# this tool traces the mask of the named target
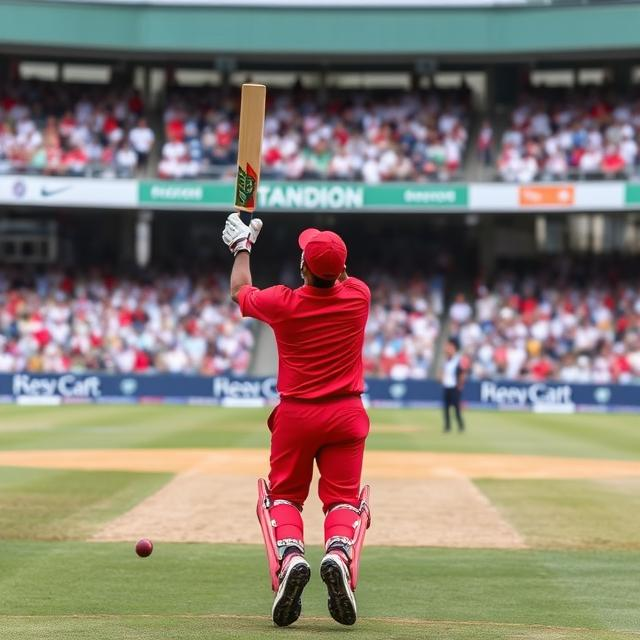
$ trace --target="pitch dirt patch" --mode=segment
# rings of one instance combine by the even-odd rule
[[[476,548],[523,548],[525,544],[522,537],[501,515],[486,496],[476,487],[470,478],[585,478],[615,481],[620,478],[640,478],[640,462],[491,454],[465,454],[373,451],[366,454],[364,478],[373,484],[372,511],[374,524],[367,537],[371,544],[405,546],[438,546]],[[0,452],[0,466],[9,466],[65,469],[176,473],[176,477],[160,490],[103,528],[93,540],[134,540],[145,535],[159,541],[196,542],[260,543],[260,535],[255,520],[256,478],[267,474],[268,451],[252,449],[189,449],[155,450],[120,449],[112,450],[10,451]],[[306,539],[312,544],[321,542],[322,514],[317,497],[312,493],[305,507]]]
[[[371,544],[395,546],[432,546],[488,548],[521,548],[525,546],[521,536],[504,520],[486,497],[466,478],[435,478],[427,480],[376,479],[372,500],[373,525],[367,538]],[[200,473],[185,473],[178,476],[155,494],[104,527],[93,539],[104,541],[134,540],[146,535],[157,541],[260,544],[261,538],[255,519],[256,493],[256,478],[241,476],[213,476]],[[304,508],[306,539],[309,544],[322,543],[323,517],[318,497],[311,495]]]

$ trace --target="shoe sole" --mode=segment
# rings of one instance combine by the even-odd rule
[[[278,626],[282,627],[290,625],[299,618],[301,611],[301,594],[309,581],[311,573],[309,565],[304,563],[297,563],[290,571],[286,579],[286,584],[280,597],[274,605],[272,611],[272,618],[274,623]]]
[[[352,625],[356,622],[357,614],[352,594],[350,597],[350,585],[347,577],[345,583],[345,577],[338,563],[330,558],[321,563],[321,578],[327,587],[329,599],[328,600],[328,608],[331,615],[334,620],[343,625]]]

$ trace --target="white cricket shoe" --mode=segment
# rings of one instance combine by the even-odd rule
[[[301,611],[301,595],[310,578],[311,572],[310,566],[303,556],[298,554],[291,554],[286,556],[283,562],[280,574],[280,584],[272,606],[272,619],[275,624],[282,627],[290,625],[299,618]]]
[[[324,557],[321,563],[320,572],[322,580],[326,583],[328,594],[328,609],[334,620],[343,625],[353,625],[356,621],[357,617],[356,600],[350,584],[350,573],[347,562],[341,552],[329,552]]]

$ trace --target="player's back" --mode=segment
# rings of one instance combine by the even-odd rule
[[[258,318],[268,323],[274,329],[279,355],[278,389],[282,396],[309,399],[360,394],[364,389],[362,354],[365,328],[369,312],[370,294],[367,285],[356,278],[350,277],[330,288],[319,288],[306,285],[294,290],[281,286],[243,295],[240,300],[243,314]]]

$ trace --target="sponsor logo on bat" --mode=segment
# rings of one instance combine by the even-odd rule
[[[257,175],[249,163],[247,164],[246,171],[239,165],[236,184],[236,193],[235,202],[236,206],[251,208],[255,208]]]

